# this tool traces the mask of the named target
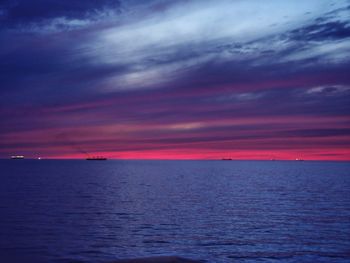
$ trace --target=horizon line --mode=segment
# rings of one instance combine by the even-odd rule
[[[313,162],[311,161],[318,162],[350,162],[350,158],[349,160],[345,160],[323,159],[270,159],[237,159],[233,158],[211,159],[197,158],[192,159],[178,158],[180,159],[172,158],[118,158],[111,158],[105,157],[108,159],[106,160],[123,161],[267,161],[271,162],[276,161],[288,161],[297,162],[304,161]],[[31,157],[27,158],[23,158],[22,160],[36,160],[40,161],[47,160],[86,160],[86,158],[72,158],[42,157]],[[10,157],[6,158],[4,157],[0,157],[0,160],[12,160]]]

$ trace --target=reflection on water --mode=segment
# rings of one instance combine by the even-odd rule
[[[350,163],[330,162],[228,161],[110,161],[104,162],[32,160],[2,160],[0,164],[0,213],[0,254],[2,258],[37,259],[53,262],[97,262],[121,258],[161,255],[175,255],[196,259],[204,259],[208,262],[255,262],[260,260],[270,262],[278,261],[289,262],[350,262]]]

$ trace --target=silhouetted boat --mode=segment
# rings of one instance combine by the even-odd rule
[[[102,156],[94,156],[86,158],[86,160],[91,160],[98,161],[107,160],[107,158]]]
[[[222,160],[229,161],[227,160],[232,160],[232,158],[222,158]]]
[[[11,156],[11,159],[24,159],[24,156],[20,155],[15,155],[17,156]]]

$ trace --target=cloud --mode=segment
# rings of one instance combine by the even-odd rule
[[[324,86],[314,87],[307,90],[306,93],[311,94],[320,95],[318,94],[325,95],[342,95],[340,96],[347,95],[343,93],[345,92],[349,92],[350,90],[350,86],[336,85],[332,85],[334,86]]]
[[[144,84],[126,82],[130,88],[141,88],[147,86],[159,86],[156,80],[160,74],[164,79],[185,78],[200,68],[206,67],[208,63],[217,65],[239,63],[253,70],[257,66],[264,66],[279,65],[286,62],[305,61],[303,67],[311,66],[311,63],[342,63],[348,60],[349,50],[349,40],[346,36],[346,32],[341,33],[341,29],[332,28],[336,25],[345,29],[345,22],[339,22],[324,21],[320,24],[313,24],[322,13],[322,9],[316,9],[311,18],[306,16],[301,10],[289,13],[290,19],[295,19],[299,23],[291,22],[274,26],[270,26],[274,19],[279,22],[282,14],[267,17],[264,8],[258,10],[257,16],[262,20],[258,25],[250,23],[244,17],[250,15],[250,2],[239,2],[235,7],[224,1],[220,4],[202,6],[198,4],[177,7],[165,14],[159,14],[152,18],[122,26],[110,27],[98,33],[96,41],[92,41],[90,49],[96,48],[90,55],[101,63],[129,63],[132,79],[136,76],[148,75],[153,79],[136,77]],[[225,17],[225,12],[239,12],[239,20],[233,15]],[[125,80],[131,78],[127,75],[115,77]],[[115,89],[120,89],[120,85],[116,85]],[[316,7],[323,7],[318,2]],[[251,30],[256,33],[250,35]],[[236,68],[231,68],[233,72]],[[254,10],[258,9],[255,5]]]
[[[46,31],[46,27],[56,27],[60,23],[79,27],[83,25],[90,29],[81,29],[65,34],[37,36],[12,34],[6,33],[3,37],[8,43],[2,50],[10,49],[2,60],[9,75],[5,76],[4,82],[15,80],[10,75],[25,74],[21,81],[37,87],[42,85],[35,78],[45,79],[47,74],[48,82],[60,83],[61,89],[73,87],[79,92],[83,92],[80,84],[73,80],[77,73],[87,93],[94,89],[97,93],[159,88],[176,86],[184,80],[197,79],[197,73],[209,70],[216,73],[215,85],[226,82],[236,83],[232,80],[255,74],[260,78],[272,68],[279,71],[285,71],[289,66],[284,63],[305,60],[313,60],[300,66],[304,67],[316,61],[339,63],[347,61],[348,41],[300,45],[295,36],[304,30],[311,30],[312,25],[303,26],[313,21],[328,10],[326,2],[310,1],[299,6],[291,3],[281,5],[279,1],[271,1],[271,6],[261,5],[254,1],[219,2],[210,1],[204,5],[201,1],[181,2],[168,5],[161,1],[157,1],[142,5],[131,2],[119,2],[103,1],[98,4],[89,3],[85,6],[82,2],[68,3],[55,2],[51,5],[39,1],[29,7],[27,2],[20,2],[7,5],[8,10],[15,9],[8,19],[18,16],[22,20],[35,24],[36,29]],[[122,10],[120,18],[102,23],[95,21],[95,25],[85,24],[84,19],[88,19],[99,10],[115,10]],[[44,27],[39,24],[49,19],[50,23]],[[270,15],[271,7],[280,11]],[[28,10],[22,17],[18,10]],[[17,44],[16,50],[11,46],[16,42],[24,44]],[[304,15],[307,10],[313,11],[311,15]],[[136,13],[145,14],[138,20]],[[40,9],[48,11],[40,16]],[[160,12],[158,6],[166,6]],[[252,11],[258,12],[252,17]],[[309,42],[307,35],[304,42]],[[345,2],[339,2],[340,7]],[[19,83],[15,86],[24,86]]]
[[[298,41],[314,41],[335,40],[342,39],[350,37],[350,21],[339,21],[330,18],[328,19],[324,18],[320,21],[316,19],[315,23],[307,25],[303,27],[295,29],[289,32],[289,38]]]
[[[23,0],[18,0],[14,1],[10,0],[0,1],[0,9],[3,11],[1,27],[19,28],[23,27],[29,29],[44,27],[44,28],[53,27],[61,28],[64,27],[77,27],[86,24],[88,19],[95,19],[99,17],[108,10],[113,10],[118,11],[120,7],[120,2],[113,0],[89,1],[80,1],[80,0],[65,2],[67,1],[43,0],[33,0],[29,1]]]

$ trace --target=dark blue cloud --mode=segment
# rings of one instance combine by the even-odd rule
[[[78,0],[70,1],[48,0],[2,0],[0,3],[0,7],[3,11],[3,15],[0,18],[2,27],[24,25],[27,23],[36,23],[41,22],[44,20],[62,17],[73,19],[85,19],[93,16],[104,9],[112,9],[116,11],[122,6],[118,0]]]
[[[335,40],[349,38],[350,36],[350,22],[330,21],[323,21],[322,23],[314,24],[293,30],[289,34],[290,38],[294,40],[305,41],[312,41]]]

